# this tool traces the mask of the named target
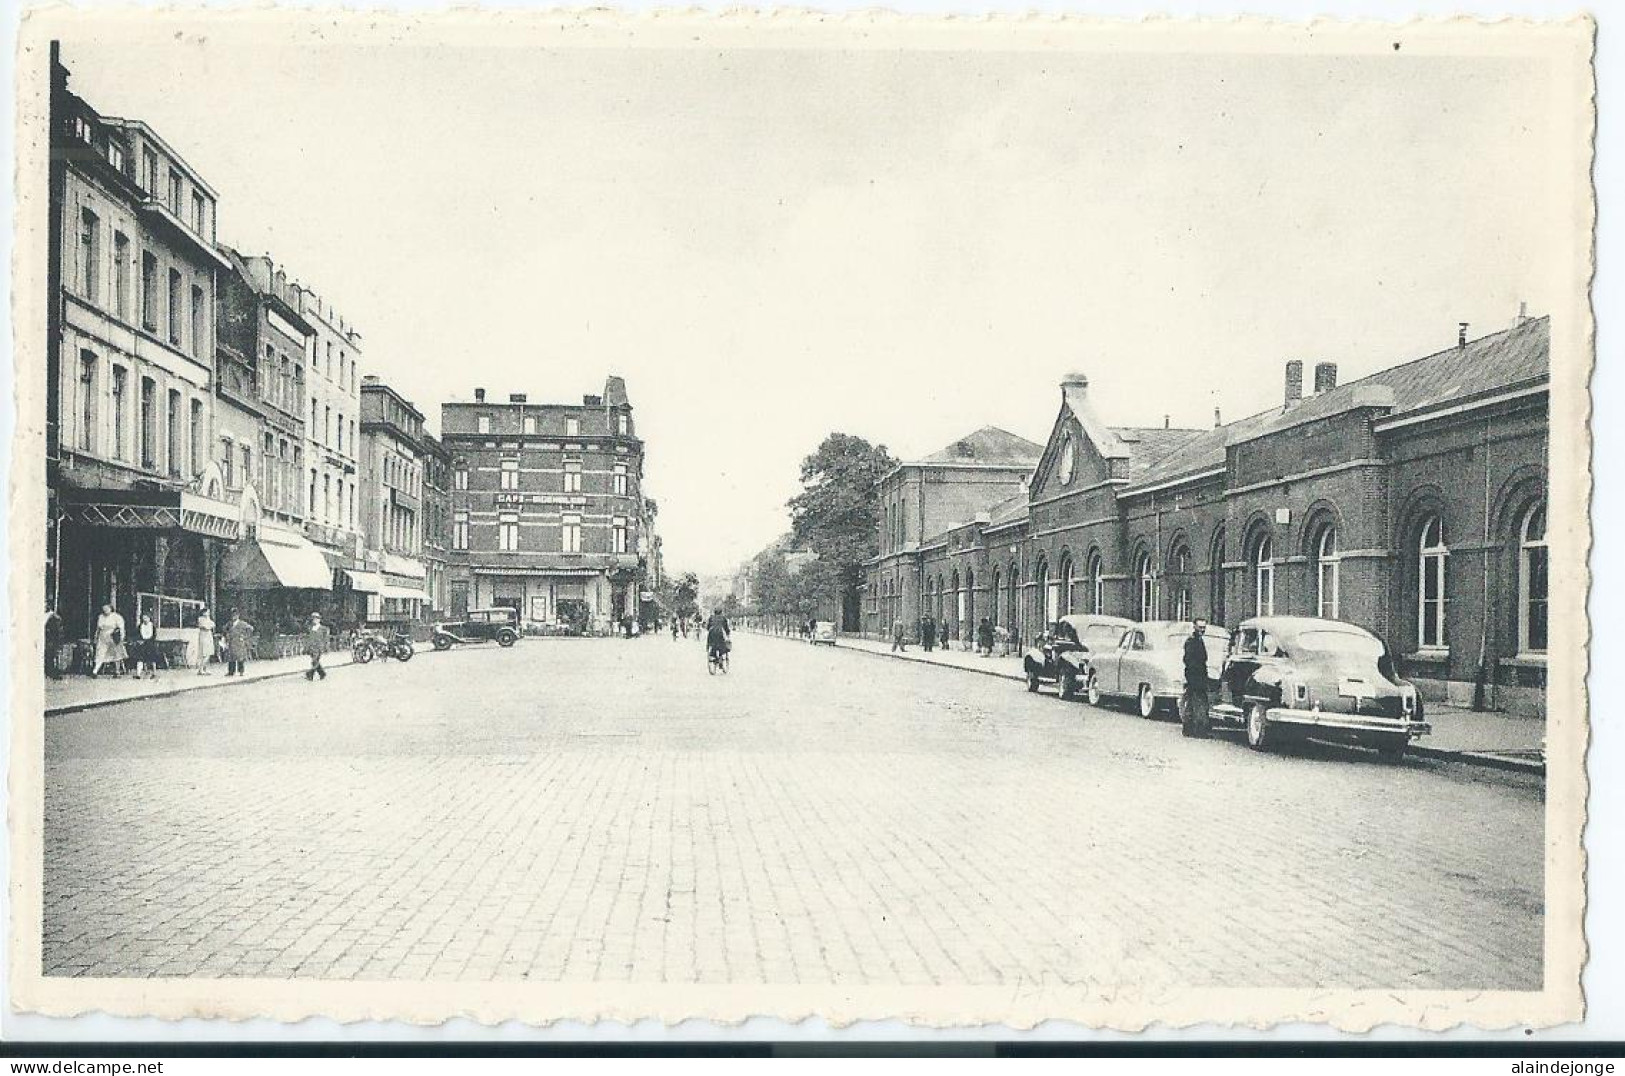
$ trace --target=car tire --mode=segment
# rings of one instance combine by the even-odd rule
[[[1029,666],[1026,670],[1026,684],[1028,693],[1035,693],[1039,690],[1040,680],[1037,672]]]
[[[1138,696],[1138,711],[1141,717],[1148,719],[1155,715],[1157,708],[1157,699],[1149,684],[1141,684]]]
[[[1396,762],[1402,759],[1408,747],[1409,739],[1405,734],[1385,735],[1376,740],[1375,747],[1380,757],[1387,761]]]
[[[511,632],[504,632],[499,634],[497,638],[498,645],[505,648],[513,646],[517,640],[517,635]]]
[[[1059,697],[1063,700],[1069,701],[1075,698],[1078,692],[1077,674],[1074,670],[1063,668],[1059,673],[1057,682]]]
[[[1092,670],[1086,683],[1086,697],[1090,705],[1097,707],[1101,705],[1103,698],[1096,674]]]
[[[1261,702],[1253,702],[1248,705],[1246,712],[1246,735],[1248,746],[1254,750],[1262,751],[1267,749],[1272,739],[1267,706]]]
[[[449,637],[445,636],[437,636],[432,640],[434,649],[438,651],[445,651],[450,649],[454,644],[453,640]]]

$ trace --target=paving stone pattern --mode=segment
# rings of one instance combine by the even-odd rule
[[[1542,791],[1538,780],[1425,759],[1388,765],[1359,750],[1308,746],[1290,754],[1255,754],[1233,740],[1185,741],[1173,724],[1035,695],[1002,680],[746,635],[728,676],[709,677],[695,640],[528,640],[512,650],[472,648],[418,662],[337,669],[325,684],[287,678],[55,716],[46,723],[45,972],[54,975],[723,983],[982,984],[1539,989],[1542,971]]]

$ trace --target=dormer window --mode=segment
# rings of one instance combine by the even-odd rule
[[[580,421],[578,417],[574,416],[568,416],[565,421],[566,431],[566,436],[580,436]]]
[[[107,149],[107,154],[110,165],[122,174],[125,169],[125,154],[123,148],[118,142],[110,140]]]
[[[93,129],[89,121],[84,116],[76,116],[73,121],[74,137],[88,145],[93,143]]]

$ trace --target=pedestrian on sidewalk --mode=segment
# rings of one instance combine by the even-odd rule
[[[949,621],[945,618],[939,626],[938,634],[940,649],[947,652],[950,648],[950,634]]]
[[[151,679],[156,677],[156,666],[159,658],[156,634],[156,627],[149,614],[142,614],[139,619],[133,644],[137,679]]]
[[[213,658],[216,649],[215,642],[215,624],[207,607],[203,607],[199,611],[196,625],[197,633],[196,647],[197,675],[208,675],[208,667]]]
[[[920,637],[924,650],[928,653],[933,652],[935,645],[936,627],[933,618],[928,614],[920,619]]]
[[[233,610],[230,615],[225,633],[226,652],[228,667],[227,675],[245,675],[247,663],[251,656],[255,626],[241,618],[237,611]]]
[[[993,644],[994,636],[992,623],[989,617],[984,616],[979,622],[977,630],[977,641],[979,653],[983,656],[991,656],[993,651]]]
[[[1184,643],[1183,656],[1184,691],[1180,707],[1182,734],[1188,737],[1206,737],[1210,728],[1207,649],[1204,637],[1207,624],[1204,618],[1195,618],[1193,622],[1193,631]]]
[[[319,613],[312,612],[305,636],[305,652],[310,658],[310,667],[304,675],[308,682],[319,676],[324,681],[328,675],[322,665],[322,657],[329,648],[330,638],[330,630],[323,624]]]
[[[1001,656],[1008,656],[1010,652],[1010,633],[1007,627],[1001,624],[996,626],[994,630],[995,642],[1000,652]]]
[[[894,621],[892,631],[892,652],[902,651],[906,653],[906,639],[904,622],[899,618]]]
[[[44,663],[46,676],[57,681],[63,678],[60,660],[60,656],[64,635],[63,622],[54,607],[47,607],[44,626]]]
[[[110,604],[104,604],[96,623],[95,647],[90,675],[93,679],[98,676],[102,667],[109,664],[115,666],[115,675],[124,674],[128,653],[125,643],[125,622],[121,614],[117,613]]]

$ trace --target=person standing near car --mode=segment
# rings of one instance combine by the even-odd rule
[[[1197,737],[1206,736],[1209,728],[1208,660],[1205,636],[1207,624],[1204,618],[1195,618],[1192,633],[1184,642],[1183,653],[1184,695],[1181,708],[1182,732],[1185,736]]]

